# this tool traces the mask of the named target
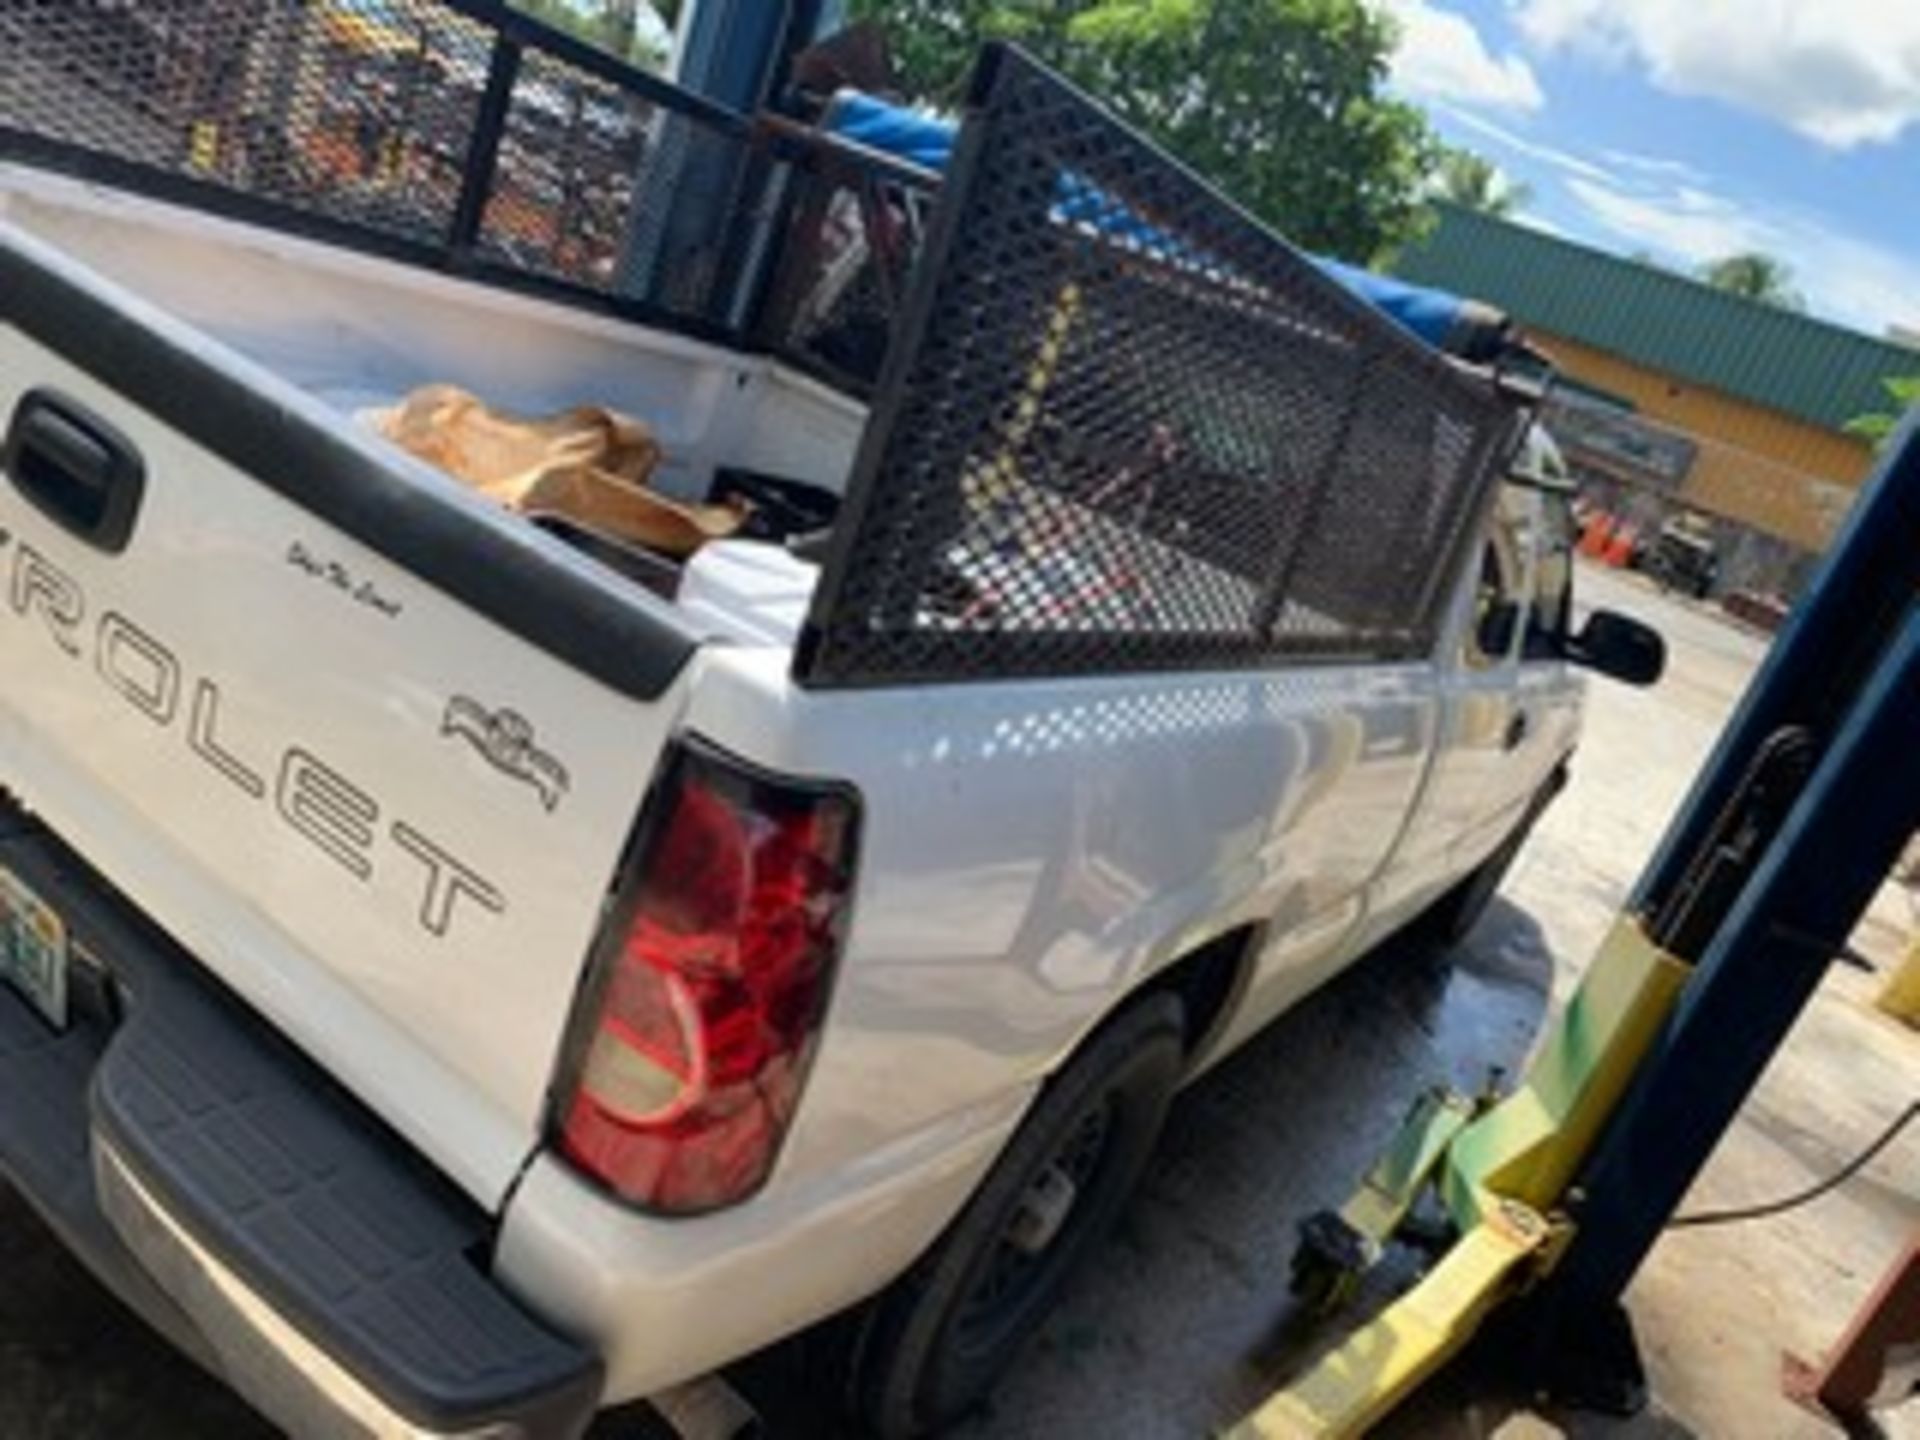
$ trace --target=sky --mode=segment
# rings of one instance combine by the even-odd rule
[[[1686,269],[1737,251],[1762,250],[1784,260],[1814,313],[1880,336],[1894,323],[1920,332],[1920,0],[1375,0],[1401,23],[1392,86],[1427,109],[1444,139],[1477,151],[1533,191],[1522,221],[1614,252],[1641,252]]]

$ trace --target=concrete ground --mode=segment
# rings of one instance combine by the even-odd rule
[[[1419,1088],[1439,1078],[1473,1086],[1491,1065],[1517,1067],[1550,1005],[1565,998],[1762,652],[1762,643],[1708,613],[1660,597],[1634,580],[1587,569],[1580,579],[1586,600],[1641,614],[1665,631],[1674,656],[1667,681],[1645,693],[1597,681],[1574,783],[1548,815],[1489,915],[1448,967],[1409,946],[1389,947],[1306,1004],[1182,1097],[1150,1179],[1103,1261],[1082,1280],[988,1412],[961,1430],[965,1440],[1026,1440],[1065,1436],[1183,1440],[1207,1434],[1262,1394],[1297,1347],[1284,1288],[1296,1221],[1341,1199]],[[1820,1353],[1920,1219],[1920,1135],[1907,1135],[1843,1190],[1797,1213],[1753,1225],[1675,1233],[1662,1242],[1631,1295],[1660,1406],[1630,1424],[1533,1415],[1468,1376],[1447,1376],[1386,1428],[1390,1436],[1703,1436],[1793,1440],[1833,1433],[1778,1398],[1779,1352]],[[0,1197],[0,1437],[192,1436],[223,1440],[266,1433],[239,1406],[152,1340],[63,1256],[16,1200]],[[1920,1090],[1920,1038],[1870,1009],[1876,979],[1838,967],[1689,1199],[1690,1208],[1746,1203],[1797,1189],[1838,1167]],[[809,1349],[789,1344],[739,1367],[739,1383],[762,1403],[775,1436],[829,1436],[835,1431],[823,1377],[808,1373]],[[1896,902],[1863,930],[1860,947],[1884,961],[1897,951],[1904,914]],[[1920,1440],[1920,1417],[1894,1417],[1888,1431]],[[601,1426],[609,1435],[646,1427],[628,1417]]]

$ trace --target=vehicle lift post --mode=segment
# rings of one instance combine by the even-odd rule
[[[1717,821],[1737,802],[1738,781],[1775,737],[1798,730],[1810,736],[1814,767],[1769,845],[1698,901],[1699,915],[1682,918],[1681,955],[1695,966],[1666,1032],[1616,1112],[1567,1206],[1574,1238],[1531,1304],[1546,1387],[1575,1402],[1625,1401],[1633,1375],[1631,1333],[1620,1297],[1679,1205],[1920,825],[1920,483],[1920,418],[1917,414],[1894,442],[1798,611],[1792,616],[1629,903],[1640,914],[1672,910],[1715,857]],[[1611,1375],[1590,1366],[1618,1356]]]
[[[1295,1289],[1335,1299],[1380,1255],[1426,1186],[1437,1190],[1460,1237],[1420,1283],[1233,1428],[1234,1437],[1358,1436],[1465,1344],[1497,1306],[1519,1306],[1506,1355],[1534,1389],[1575,1404],[1624,1412],[1645,1404],[1645,1383],[1621,1296],[1920,823],[1920,441],[1920,411],[1897,432],[1802,602],[1790,617],[1594,962],[1516,1090],[1496,1103],[1430,1096],[1417,1105],[1387,1154],[1341,1213],[1307,1222]]]

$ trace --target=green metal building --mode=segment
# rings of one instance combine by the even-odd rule
[[[1484,300],[1510,313],[1555,360],[1569,383],[1557,431],[1584,479],[1632,492],[1644,510],[1657,500],[1701,511],[1802,553],[1820,550],[1831,536],[1871,462],[1870,448],[1844,429],[1849,419],[1889,407],[1885,379],[1920,372],[1920,352],[1793,311],[1745,299],[1645,263],[1616,256],[1536,230],[1443,203],[1433,233],[1404,253],[1395,268],[1402,277]]]

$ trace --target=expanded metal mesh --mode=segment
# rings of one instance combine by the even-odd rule
[[[411,258],[510,277],[534,278],[656,309],[666,317],[725,327],[743,254],[769,223],[745,122],[485,0],[0,0],[0,158],[12,153],[137,187],[339,239],[412,249]]]
[[[1513,410],[1486,376],[1465,372],[1403,332],[1075,90],[1014,51],[997,51],[983,65],[933,233],[879,391],[796,673],[816,685],[957,681],[998,676],[1227,667],[1292,656],[1370,659],[1423,655],[1434,643],[1445,586],[1516,428]]]

